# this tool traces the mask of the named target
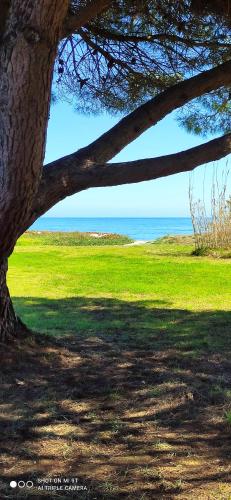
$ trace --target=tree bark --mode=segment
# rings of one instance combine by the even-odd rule
[[[75,13],[70,12],[65,21],[61,35],[62,38],[66,38],[74,33],[80,28],[93,19],[98,15],[109,8],[113,4],[112,0],[89,0],[85,5],[79,6]]]
[[[6,277],[8,266],[6,258],[0,265],[0,343],[12,340],[16,337],[21,327],[21,323],[15,314],[6,281]]]
[[[126,146],[139,137],[147,130],[155,125],[174,110],[178,109],[192,100],[221,87],[230,86],[231,82],[231,59],[216,67],[203,72],[197,75],[182,81],[170,87],[134,110],[117,123],[117,124],[93,142],[81,150],[69,155],[69,162],[83,158],[88,161],[89,165],[99,163],[106,163],[123,150]]]
[[[207,162],[216,160],[225,156],[230,153],[230,141],[227,135],[214,142],[210,141],[207,146],[190,151],[188,156],[179,152],[179,157],[172,155],[163,159],[159,158],[152,160],[152,166],[150,170],[150,162],[142,160],[136,165],[130,162],[130,166],[140,167],[136,172],[130,168],[113,168],[113,165],[104,165],[109,161],[131,142],[171,112],[189,102],[193,99],[222,86],[231,84],[231,60],[227,62],[177,84],[163,92],[129,114],[108,131],[92,143],[84,148],[49,164],[44,167],[40,185],[27,225],[24,226],[24,230],[49,209],[67,196],[91,187],[115,185],[126,183],[139,182],[187,170],[186,159],[190,159],[190,169]],[[196,160],[194,164],[191,159],[195,157],[196,152]],[[176,163],[180,159],[179,170]],[[142,172],[142,166],[146,168]]]
[[[52,75],[58,44],[61,39],[77,29],[113,3],[109,0],[89,0],[72,15],[68,12],[69,0],[2,0],[2,18],[0,22],[0,340],[12,339],[18,331],[21,323],[15,315],[6,282],[7,258],[11,253],[18,238],[31,223],[56,203],[69,195],[90,187],[115,185],[152,179],[177,172],[189,170],[202,163],[219,158],[230,152],[230,136],[226,136],[199,147],[175,155],[118,164],[106,164],[125,147],[169,113],[195,98],[223,86],[231,86],[231,60],[175,85],[138,108],[120,121],[117,125],[87,147],[55,162],[43,169]]]
[[[10,6],[10,0],[0,0],[0,13],[1,11],[0,20],[0,42],[3,35],[6,21]]]
[[[84,148],[49,164],[44,167],[40,185],[26,228],[41,215],[61,200],[68,196],[88,188],[103,185],[116,185],[116,179],[113,174],[112,165],[107,166],[105,171],[105,164],[118,154],[122,149],[171,112],[189,102],[193,99],[220,87],[231,83],[231,60],[227,62],[177,84],[166,90],[129,114],[108,131],[92,143]],[[224,141],[221,137],[218,143],[208,143],[208,161],[212,161],[227,155],[230,151],[228,138],[224,135]],[[197,160],[194,165],[195,167],[205,162],[206,150],[198,148],[197,153]],[[139,167],[139,181],[130,168],[129,173],[129,182],[138,182],[146,179],[144,174]],[[171,167],[168,163],[168,175],[176,173],[176,163]],[[108,184],[99,184],[103,166],[103,177],[107,176]],[[165,174],[158,175],[158,171],[152,170],[152,178],[163,176]],[[124,169],[124,183],[128,182],[127,178],[128,170]],[[181,161],[181,171],[187,170]],[[122,169],[119,183],[123,184]],[[160,163],[160,159],[156,159],[155,166]],[[109,178],[112,174],[111,184]],[[215,157],[211,156],[212,151]],[[164,171],[160,167],[160,172]],[[223,145],[223,153],[221,148]]]
[[[0,25],[1,32],[0,41],[0,340],[5,341],[14,338],[22,328],[22,324],[15,314],[6,283],[7,259],[12,252],[18,237],[21,233],[23,227],[31,212],[31,208],[39,186],[44,158],[48,117],[49,113],[52,75],[54,63],[64,21],[66,17],[69,4],[69,0],[41,0],[37,1],[19,0],[12,0],[9,2],[5,1],[4,20]]]
[[[73,194],[90,188],[112,186],[141,182],[192,170],[198,166],[221,159],[231,153],[231,134],[227,134],[223,136],[209,141],[203,144],[178,153],[152,158],[141,159],[135,161],[115,163],[97,164],[89,165],[86,160],[71,161],[72,155],[65,157],[61,160],[54,161],[51,165],[47,165],[44,169],[43,176],[40,188],[31,216],[29,224],[23,228],[25,230],[40,216],[64,198]]]
[[[27,219],[40,182],[45,151],[46,133],[50,101],[51,82],[54,62],[63,22],[66,16],[69,0],[47,0],[32,2],[25,0],[12,0],[0,46],[0,188],[0,259],[7,258],[12,251],[19,234],[23,222]]]

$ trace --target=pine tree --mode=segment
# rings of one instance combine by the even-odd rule
[[[42,0],[0,0],[1,13],[0,30],[0,173],[1,188],[0,209],[0,336],[2,340],[13,338],[23,326],[15,314],[6,284],[7,261],[12,252],[19,236],[41,215],[65,197],[91,187],[115,185],[143,181],[193,169],[197,166],[223,157],[231,152],[230,117],[231,75],[230,13],[228,1],[200,1],[140,0]],[[48,118],[52,99],[71,99],[78,111],[98,113],[105,110],[118,115],[118,123],[101,137],[81,150],[43,166]],[[122,163],[108,163],[117,153],[168,114],[179,109],[179,122],[190,131],[203,135],[218,133],[223,135],[200,146],[172,155]]]

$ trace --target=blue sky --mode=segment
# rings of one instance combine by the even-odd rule
[[[46,215],[51,217],[150,217],[189,216],[188,188],[189,184],[189,173],[183,173],[151,181],[128,185],[104,188],[94,188],[65,199],[50,210]],[[59,103],[51,107],[51,116],[49,122],[46,153],[46,163],[77,150],[92,141],[116,123],[119,119],[105,114],[97,116],[86,116],[79,114],[68,103]],[[204,142],[201,138],[189,134],[179,127],[173,114],[164,119],[145,133],[121,152],[113,161],[125,161],[168,154],[180,151]],[[195,198],[201,197],[205,168],[201,166],[194,171],[193,179]],[[213,167],[210,163],[206,168],[206,179],[209,183]],[[220,168],[225,165],[226,160],[222,160],[219,164]],[[205,195],[209,199],[210,187]]]

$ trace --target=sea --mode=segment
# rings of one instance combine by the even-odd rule
[[[187,235],[192,234],[193,230],[191,220],[190,218],[182,217],[161,217],[139,218],[127,218],[123,217],[117,218],[111,218],[107,217],[103,218],[85,218],[67,217],[63,218],[53,217],[41,217],[32,225],[30,229],[36,231],[48,231],[71,232],[76,231],[85,232],[118,233],[116,234],[126,235],[137,241],[151,241],[167,235]]]

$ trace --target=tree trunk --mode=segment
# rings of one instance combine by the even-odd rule
[[[11,340],[17,336],[18,331],[21,326],[21,322],[20,321],[15,314],[12,302],[10,296],[6,281],[6,276],[8,267],[7,260],[4,260],[0,266],[0,342],[5,342]]]
[[[45,150],[47,124],[50,102],[51,84],[55,57],[62,27],[68,8],[69,0],[46,0],[33,2],[26,0],[12,0],[6,21],[3,35],[0,40],[0,188],[0,260],[7,258],[12,252],[24,222],[28,219],[39,185],[41,176]]]
[[[16,242],[29,215],[37,193],[41,176],[44,157],[52,80],[54,63],[65,17],[68,12],[69,0],[45,0],[39,1],[17,0],[4,0],[3,20],[0,24],[0,341],[4,342],[17,336],[19,330],[26,329],[15,314],[6,283],[7,259],[13,251]]]

